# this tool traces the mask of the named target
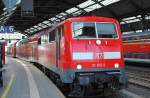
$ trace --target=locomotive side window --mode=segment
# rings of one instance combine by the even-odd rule
[[[48,35],[42,35],[41,38],[41,44],[45,44],[48,43]]]
[[[53,31],[49,33],[49,42],[55,41],[55,36],[56,30],[53,30]]]
[[[84,22],[77,22],[73,23],[73,38],[96,38],[95,24],[95,23],[90,22],[92,23]]]
[[[41,36],[38,40],[38,43],[40,46],[41,42]]]
[[[97,32],[98,34],[98,38],[116,38],[117,37],[117,33],[115,24],[111,23],[96,23]]]
[[[65,27],[61,26],[61,39],[64,35],[64,28]]]

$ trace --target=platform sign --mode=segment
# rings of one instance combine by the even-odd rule
[[[0,33],[14,33],[14,26],[0,26]]]

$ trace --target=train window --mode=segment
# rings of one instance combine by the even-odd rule
[[[61,33],[61,27],[59,27],[58,30],[59,39],[61,39],[61,35],[60,37]]]
[[[135,35],[134,40],[138,40],[138,37],[136,36]]]
[[[126,52],[124,52],[124,57],[126,57]]]
[[[55,36],[56,30],[53,30],[53,31],[49,33],[49,42],[54,41],[55,41]]]
[[[136,36],[133,37],[134,42],[137,42],[138,41],[138,37]]]
[[[150,35],[148,35],[147,40],[150,41]]]
[[[126,41],[126,38],[123,38],[123,41]]]
[[[132,41],[132,37],[128,37],[128,41]]]
[[[138,58],[138,53],[134,53],[134,58]]]
[[[130,52],[128,52],[128,58],[132,58],[132,53]]]
[[[38,39],[38,43],[40,46],[41,42],[41,38]]]
[[[64,28],[65,27],[61,26],[61,39],[64,35]]]
[[[73,25],[73,38],[96,38],[95,24],[96,23],[88,22],[74,22]]]
[[[98,38],[116,38],[117,37],[117,33],[115,24],[111,23],[96,23],[97,32],[98,34]]]
[[[145,38],[146,40],[146,36],[140,36],[140,38],[143,42]]]
[[[141,59],[145,59],[145,55],[146,57],[145,53],[139,53]]]
[[[149,60],[150,58],[150,53],[147,53],[147,56]]]
[[[48,35],[42,35],[41,38],[41,44],[45,44],[48,43]]]

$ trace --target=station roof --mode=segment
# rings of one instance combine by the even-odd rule
[[[116,18],[118,20],[123,24],[134,22],[138,22],[138,21],[142,20],[142,15],[149,15],[150,9],[150,0],[34,0],[34,16],[32,17],[21,17],[21,6],[17,7],[15,11],[10,15],[5,23],[7,25],[14,25],[16,30],[18,30],[25,34],[30,35],[31,35],[42,29],[46,28],[69,17],[81,16],[86,15],[92,15],[108,17]]]
[[[4,5],[2,0],[0,0],[0,15],[4,14],[3,13],[3,11]],[[2,16],[1,15],[1,17],[2,17]]]

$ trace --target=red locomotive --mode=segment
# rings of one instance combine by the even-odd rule
[[[137,33],[125,34],[123,36],[123,43],[124,41],[123,45],[125,60],[128,62],[132,62],[136,63],[134,62],[143,63],[150,63],[150,41],[149,43],[150,39],[149,41],[150,37],[150,32],[146,31],[148,32],[141,32]]]
[[[71,85],[73,92],[76,88],[80,87],[80,94],[84,87],[93,87],[112,88],[117,89],[121,87],[121,85],[126,83],[126,78],[125,76],[124,65],[121,34],[119,23],[115,19],[109,18],[91,16],[89,17],[85,17],[71,18],[64,21],[60,23],[52,28],[48,28],[43,30],[27,39],[21,41],[17,43],[16,52],[18,57],[25,59],[29,61],[38,63],[42,65],[47,69],[48,69],[53,73],[56,83],[63,84],[67,84]]]

